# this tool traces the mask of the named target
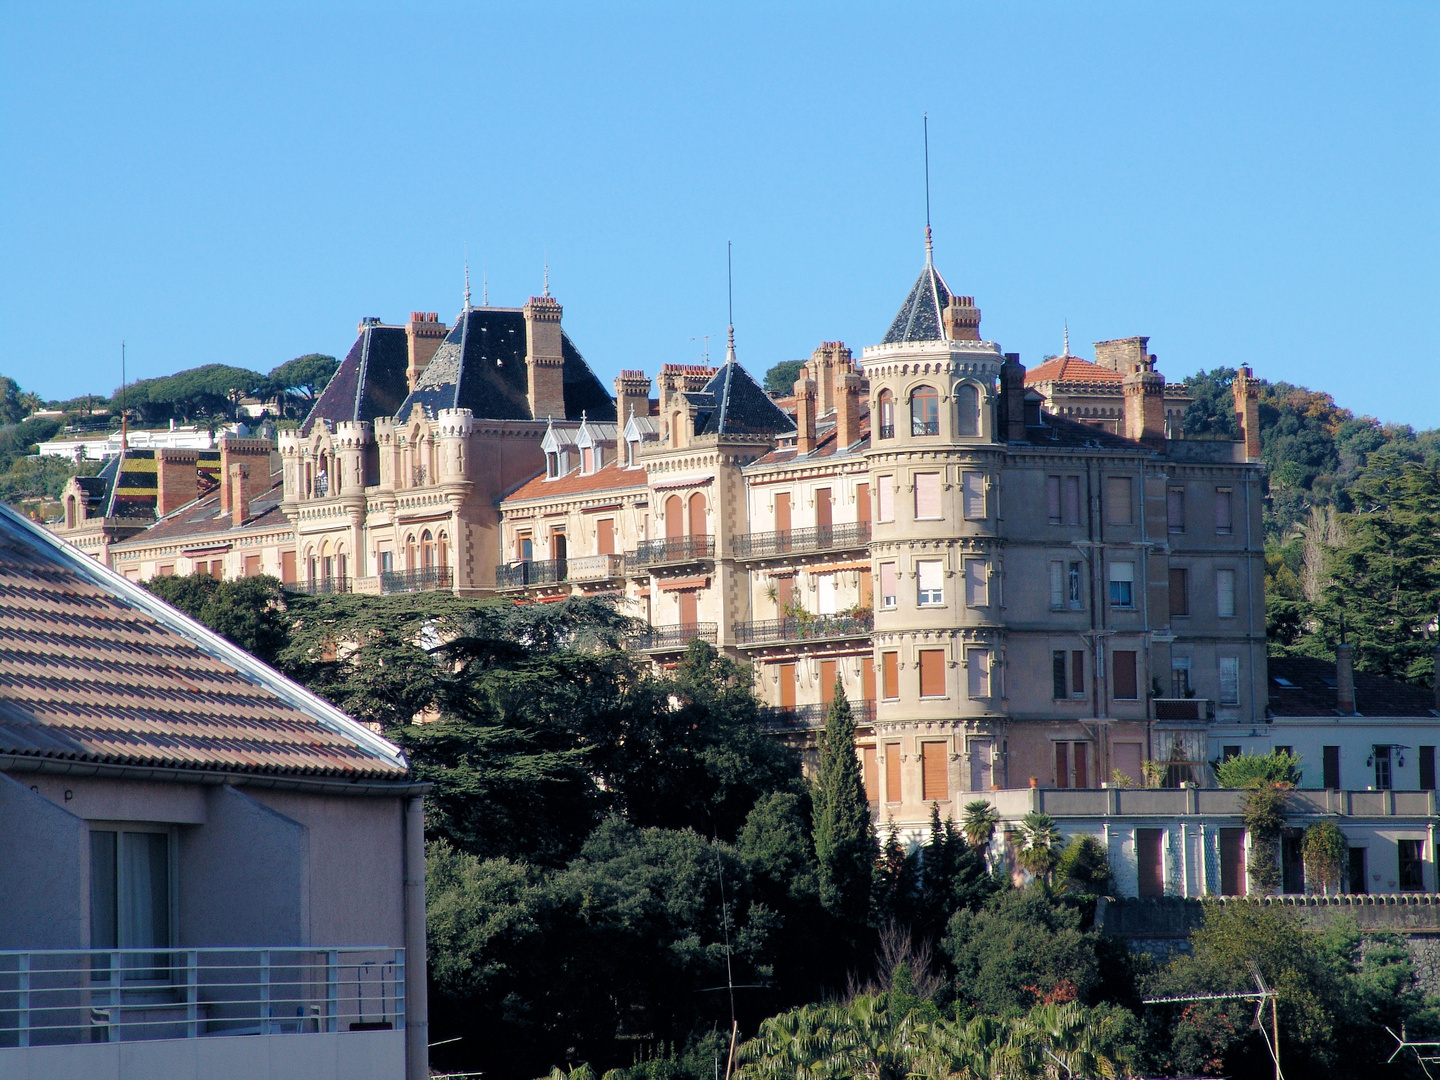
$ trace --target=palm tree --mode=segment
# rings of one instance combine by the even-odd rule
[[[915,1074],[930,1080],[994,1080],[998,1078],[1027,1075],[1026,1044],[1015,1036],[1016,1023],[980,1015],[966,1023],[939,1021],[928,1030],[925,1049],[915,1062]]]
[[[1095,1024],[1087,1009],[1075,1002],[1038,1005],[1025,1017],[1015,1022],[1015,1036],[1029,1050],[1032,1066],[1058,1077],[1057,1066],[1065,1070],[1065,1077],[1091,1077],[1110,1080],[1119,1074],[1116,1064],[1100,1050],[1099,1045],[1106,1026]]]
[[[965,803],[961,827],[968,843],[973,847],[979,849],[985,847],[990,841],[995,827],[999,821],[999,813],[992,804],[984,800],[977,800]]]
[[[1058,860],[1061,835],[1053,818],[1047,814],[1032,812],[1026,814],[1020,823],[1018,830],[1020,838],[1018,858],[1022,867],[1034,876],[1047,878]]]
[[[899,1013],[892,1007],[890,994],[857,995],[848,1003],[809,1004],[763,1021],[756,1037],[737,1048],[738,1080],[905,1080],[915,1074],[911,1064],[923,1053],[928,1027],[917,1020],[912,1012]]]

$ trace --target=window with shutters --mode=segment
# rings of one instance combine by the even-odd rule
[[[779,703],[782,708],[794,708],[796,700],[796,665],[792,663],[783,663],[778,666],[777,676],[779,697]]]
[[[1397,841],[1398,879],[1400,891],[1424,891],[1424,862],[1423,857],[1424,841],[1419,839],[1402,839]]]
[[[1436,747],[1432,745],[1420,745],[1418,749],[1419,781],[1419,788],[1423,791],[1432,791],[1436,789]]]
[[[594,460],[594,452],[592,447],[583,447],[581,453],[581,469],[582,475],[590,475],[595,471]]]
[[[873,578],[868,570],[860,570],[856,572],[859,591],[859,607],[867,611],[873,609]]]
[[[1090,787],[1091,783],[1089,772],[1089,743],[1077,742],[1072,747],[1073,787],[1082,789]]]
[[[983,559],[967,559],[964,563],[966,606],[974,608],[989,606],[989,564]]]
[[[1117,650],[1112,653],[1111,661],[1113,696],[1117,700],[1138,700],[1137,652],[1127,650]]]
[[[917,580],[917,601],[920,606],[938,606],[944,604],[943,585],[943,562],[936,560],[920,560],[915,563]]]
[[[974,384],[962,383],[956,389],[957,415],[957,435],[963,437],[972,437],[979,434],[979,390]]]
[[[877,477],[876,500],[877,520],[883,523],[894,521],[894,477],[889,475]]]
[[[991,696],[990,652],[986,649],[974,648],[966,650],[965,659],[968,697],[972,699],[984,699]]]
[[[899,698],[898,673],[898,652],[892,651],[886,651],[881,654],[882,695],[885,700],[894,700]]]
[[[892,562],[881,563],[879,568],[881,603],[882,609],[894,609],[898,602],[898,590],[896,564]]]
[[[885,797],[887,802],[896,803],[900,802],[902,797],[901,780],[901,751],[899,742],[889,742],[884,745]]]
[[[1172,533],[1183,533],[1185,529],[1185,490],[1180,487],[1172,487],[1167,490],[1167,523],[1168,531]]]
[[[939,473],[914,473],[914,511],[916,520],[932,520],[941,518],[941,478]]]
[[[814,495],[816,527],[820,530],[830,530],[833,524],[833,506],[832,489],[828,487],[816,488]],[[829,532],[822,532],[820,539],[822,544],[828,544],[830,537]]]
[[[1128,477],[1112,477],[1107,478],[1105,487],[1106,501],[1106,523],[1113,525],[1133,525],[1132,479]]]
[[[296,553],[292,551],[284,551],[281,556],[281,577],[282,583],[296,583]],[[381,555],[388,555],[392,553],[386,551]]]
[[[1214,516],[1215,520],[1215,532],[1219,535],[1230,535],[1233,530],[1233,492],[1231,488],[1223,487],[1215,490]]]
[[[944,650],[932,649],[917,650],[919,674],[919,690],[921,698],[936,698],[946,696],[945,655]]]
[[[1079,525],[1081,518],[1081,499],[1080,476],[1066,476],[1065,481],[1065,524],[1070,525]]]
[[[1055,525],[1063,524],[1062,493],[1062,478],[1058,476],[1047,476],[1046,481],[1047,511],[1049,523]]]
[[[1217,569],[1216,574],[1216,598],[1217,616],[1221,618],[1234,618],[1236,613],[1235,596],[1235,571],[1231,569]]]
[[[917,437],[939,435],[938,415],[939,409],[939,394],[932,386],[920,386],[912,392],[911,403],[912,435]]]
[[[828,707],[833,700],[838,674],[836,660],[822,660],[820,664],[820,680],[821,704]]]
[[[596,520],[596,532],[597,554],[608,555],[615,553],[614,534],[614,519],[604,518]]]
[[[948,774],[948,743],[940,741],[923,741],[921,745],[922,777],[922,798],[924,802],[947,801],[949,797]]]
[[[869,523],[871,519],[871,511],[870,488],[868,483],[856,483],[856,492],[857,521],[861,523]]]
[[[861,746],[861,768],[865,797],[867,802],[872,804],[879,803],[879,781],[877,751],[875,746],[871,745]]]
[[[1072,560],[1069,564],[1068,577],[1069,596],[1068,597],[1070,610],[1082,610],[1084,606],[1082,590],[1081,567],[1081,562]]]
[[[1171,686],[1172,696],[1178,698],[1186,698],[1192,696],[1191,669],[1191,658],[1172,655]]]
[[[244,576],[248,577],[252,577],[261,573],[261,556],[257,555],[248,555],[244,557]]]
[[[1066,742],[1058,742],[1053,745],[1054,757],[1054,785],[1059,788],[1068,788],[1070,784],[1070,744]]]
[[[1190,614],[1188,604],[1188,572],[1186,568],[1173,567],[1169,569],[1169,607],[1171,616],[1186,616]]]
[[[776,533],[788,534],[792,526],[791,503],[791,496],[789,492],[777,492],[774,496],[774,524]]]
[[[876,698],[876,683],[874,663],[867,657],[861,664],[862,700],[873,705]]]
[[[1219,691],[1219,704],[1224,705],[1234,706],[1239,704],[1239,657],[1220,657],[1218,661]]]
[[[1067,607],[1068,594],[1067,590],[1066,565],[1064,561],[1052,560],[1049,564],[1049,575],[1050,609],[1055,610],[1061,610]]]
[[[1134,607],[1134,591],[1135,567],[1133,562],[1111,562],[1109,566],[1109,598],[1111,608],[1130,609]]]
[[[815,576],[817,613],[821,615],[834,615],[837,610],[837,594],[835,573],[826,573]]]
[[[1164,877],[1162,855],[1162,845],[1163,829],[1135,829],[1135,846],[1138,875],[1138,886],[1137,890],[1139,897],[1164,897]]]
[[[1081,698],[1085,697],[1085,671],[1084,666],[1085,654],[1084,650],[1072,650],[1071,655],[1071,691],[1072,697]]]
[[[1341,789],[1340,768],[1340,746],[1322,746],[1322,764],[1323,786],[1328,789]],[[1425,789],[1423,783],[1423,764],[1424,758],[1422,753],[1422,789]],[[1433,770],[1433,747],[1431,747],[1431,762]],[[1421,747],[1422,751],[1427,748]]]
[[[1054,650],[1052,654],[1052,696],[1056,701],[1069,698],[1068,681],[1068,659],[1066,650]]]
[[[966,472],[962,475],[963,516],[970,520],[981,520],[987,517],[984,473]]]
[[[679,622],[682,626],[695,627],[698,623],[698,593],[694,590],[686,590],[678,593]]]

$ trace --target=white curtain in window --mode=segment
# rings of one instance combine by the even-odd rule
[[[816,580],[817,610],[820,615],[833,615],[837,612],[836,589],[836,580],[833,572],[817,575]]]
[[[1050,608],[1055,609],[1063,609],[1066,604],[1066,580],[1065,563],[1061,561],[1051,561],[1049,565],[1050,585]]]
[[[897,600],[897,586],[896,563],[881,563],[880,568],[881,607],[893,607]]]
[[[943,604],[943,563],[937,560],[916,561],[919,602],[923,604]]]

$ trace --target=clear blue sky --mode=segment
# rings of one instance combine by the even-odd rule
[[[0,12],[0,315],[7,327],[0,369],[48,398],[116,387],[120,338],[128,340],[132,379],[215,361],[265,370],[306,351],[344,354],[363,315],[401,322],[413,308],[457,314],[467,246],[477,301],[484,272],[494,304],[516,305],[540,289],[545,258],[572,338],[606,381],[619,369],[698,360],[701,336],[725,331],[725,241],[735,243],[735,316],[740,357],[755,373],[836,337],[856,348],[878,341],[923,262],[922,110],[929,110],[936,260],[954,290],[977,296],[985,334],[1032,365],[1059,348],[1063,319],[1083,355],[1092,340],[1147,333],[1168,377],[1248,361],[1262,377],[1303,382],[1382,420],[1440,427],[1440,150],[1440,5],[1433,3],[1280,4],[490,5],[14,4]]]

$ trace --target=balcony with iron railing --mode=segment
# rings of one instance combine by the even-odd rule
[[[912,436],[916,437],[927,436],[934,436],[939,434],[939,420],[912,419]]]
[[[624,560],[619,553],[554,560],[532,560],[503,564],[496,567],[496,587],[501,590],[520,589],[571,582],[582,583],[613,580],[622,576]]]
[[[831,615],[792,615],[785,618],[737,623],[734,627],[735,644],[741,647],[751,647],[783,642],[820,641],[869,636],[873,629],[873,613],[868,610],[855,613]]]
[[[648,652],[671,651],[684,651],[692,641],[701,640],[713,645],[717,642],[718,628],[716,623],[688,623],[666,626],[650,627],[637,633],[633,640],[635,649]]]
[[[623,577],[624,557],[617,553],[569,558],[565,580],[578,583],[610,581]]]
[[[57,950],[0,950],[0,1049],[253,1035],[311,1035],[354,1032],[403,1032],[405,1025],[405,950],[379,947],[321,948],[220,947],[216,948]],[[295,1045],[291,1054],[312,1057],[318,1049]],[[101,1047],[86,1047],[99,1065]],[[272,1056],[285,1050],[273,1044],[265,1052]],[[153,1069],[159,1056],[146,1057]],[[175,1060],[178,1071],[186,1052]]]
[[[453,571],[447,566],[438,566],[399,571],[393,570],[380,572],[381,593],[386,595],[404,593],[445,590],[453,587]]]
[[[627,574],[667,565],[672,566],[714,559],[714,537],[710,535],[690,535],[664,538],[641,542],[636,549],[625,554],[624,565]]]
[[[1215,714],[1213,704],[1209,699],[1197,698],[1154,698],[1155,720],[1166,721],[1202,721],[1213,719]]]
[[[817,730],[824,727],[830,706],[826,702],[791,706],[764,706],[760,712],[760,724],[763,730],[778,733]],[[874,700],[850,701],[852,717],[856,725],[868,725],[874,723],[876,713]]]
[[[352,592],[352,580],[347,576],[333,576],[306,582],[297,582],[283,583],[282,588],[286,591],[299,594],[314,595],[326,595]]]
[[[871,522],[864,521],[777,531],[742,534],[732,539],[732,555],[738,559],[760,559],[799,554],[862,548],[867,546],[871,537]]]

